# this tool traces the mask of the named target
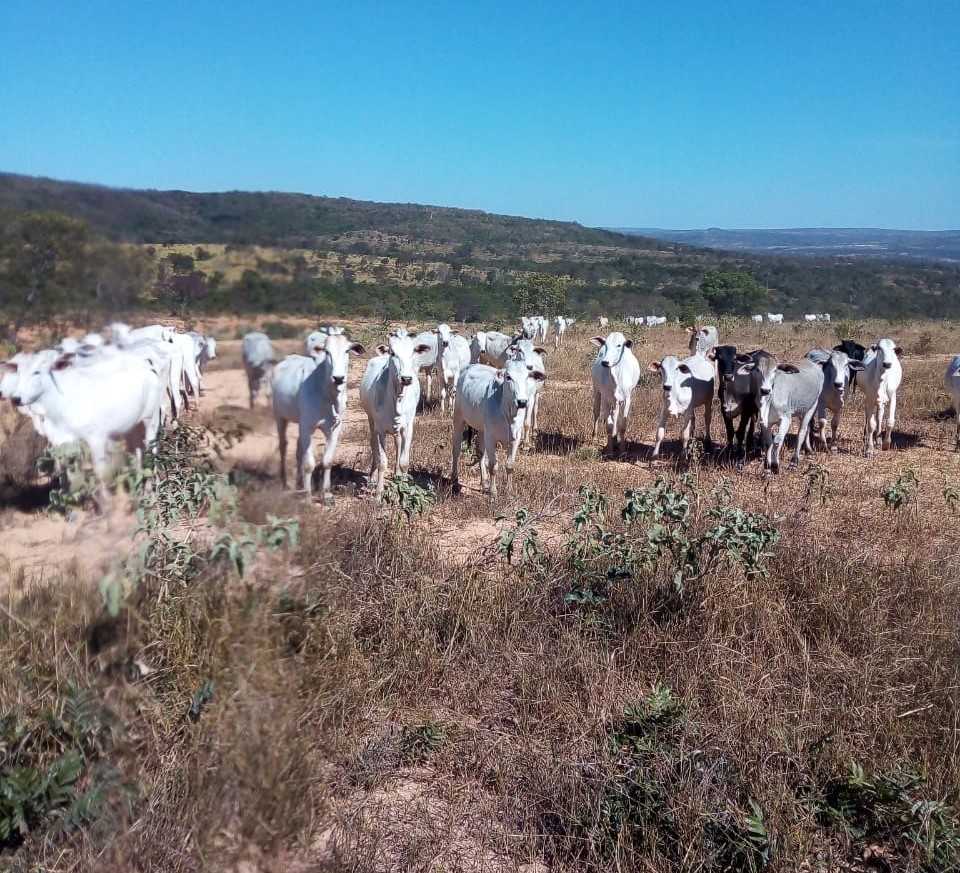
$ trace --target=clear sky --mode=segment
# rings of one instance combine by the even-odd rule
[[[0,15],[0,169],[121,186],[198,190],[265,189],[450,205],[612,226],[707,227],[864,226],[927,229],[960,228],[960,0],[801,0],[661,2],[395,2],[261,0],[134,2],[3,0]]]

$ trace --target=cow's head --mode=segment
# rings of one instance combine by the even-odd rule
[[[632,340],[625,338],[622,333],[616,331],[611,333],[605,338],[601,336],[592,337],[593,344],[598,347],[597,361],[605,368],[609,369],[618,366],[626,350],[632,346]]]
[[[846,352],[835,349],[830,352],[829,358],[820,363],[824,370],[825,379],[831,379],[830,383],[834,390],[840,395],[841,399],[844,397],[845,389],[849,386],[853,372],[864,370],[864,365],[859,361],[851,359]]]
[[[894,341],[890,339],[885,338],[877,341],[878,342],[870,347],[883,370],[889,370],[898,359],[902,356],[903,352],[902,348],[895,345]]]
[[[454,333],[448,324],[444,323],[440,323],[435,330],[438,341],[438,354],[449,347],[451,334]]]
[[[689,366],[675,356],[669,355],[660,360],[652,362],[648,367],[649,371],[659,375],[661,382],[664,401],[671,415],[677,415],[687,409],[692,399],[693,387],[693,375]]]
[[[389,377],[393,385],[398,403],[406,391],[417,379],[417,368],[414,361],[415,354],[429,349],[429,345],[421,344],[415,345],[413,340],[405,332],[403,336],[391,335],[387,344],[378,346],[377,350],[380,354],[389,355],[388,365]]]
[[[536,317],[521,317],[521,337],[528,339],[532,339],[537,333],[539,329],[539,319]]]
[[[19,365],[16,387],[11,391],[10,398],[14,406],[27,406],[37,402],[43,394],[49,381],[51,370],[62,370],[69,366],[73,359],[73,354],[65,354],[55,349],[47,349],[31,355],[27,361]]]
[[[732,383],[735,377],[738,364],[738,356],[736,346],[728,345],[716,346],[707,353],[708,359],[715,361],[717,365],[717,371],[721,384],[725,383]]]
[[[503,369],[497,371],[497,378],[503,387],[503,403],[508,417],[513,418],[518,410],[525,410],[532,397],[532,393],[530,382],[532,374],[528,371],[526,362],[521,353],[509,357]]]
[[[337,391],[346,389],[350,354],[359,355],[364,354],[365,350],[361,344],[353,342],[347,337],[341,333],[327,336],[320,353],[329,363],[329,375],[332,387]]]
[[[216,358],[216,340],[213,336],[204,337],[204,343],[208,360],[212,360]]]

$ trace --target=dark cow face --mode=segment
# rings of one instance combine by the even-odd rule
[[[737,359],[737,350],[735,346],[727,345],[714,347],[708,354],[709,359],[716,361],[720,383],[733,383],[738,364]]]
[[[867,349],[862,345],[850,339],[844,339],[841,343],[834,347],[833,351],[842,352],[851,360],[860,361],[863,360]]]

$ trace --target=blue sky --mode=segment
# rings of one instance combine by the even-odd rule
[[[610,226],[706,227],[867,226],[927,229],[960,228],[960,2],[836,0],[802,2],[555,3],[307,2],[96,2],[4,0],[0,25],[0,169],[122,186],[197,190],[266,189],[452,205]]]

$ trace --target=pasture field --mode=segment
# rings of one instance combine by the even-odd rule
[[[336,504],[328,508],[279,487],[275,426],[266,401],[250,412],[235,322],[199,326],[223,338],[204,379],[201,409],[164,445],[152,484],[133,483],[105,516],[48,514],[44,489],[8,482],[0,495],[0,735],[0,863],[13,870],[314,871],[867,871],[960,869],[960,527],[960,462],[942,372],[960,348],[960,326],[944,322],[783,325],[720,323],[721,341],[797,361],[813,346],[893,337],[905,351],[893,448],[864,459],[862,393],[849,397],[837,454],[819,451],[771,476],[755,455],[739,473],[725,458],[723,421],[715,404],[712,453],[697,443],[683,458],[674,424],[658,461],[649,461],[662,390],[646,365],[687,347],[680,327],[625,329],[643,370],[622,455],[608,458],[592,434],[591,323],[575,323],[556,352],[551,333],[536,447],[519,455],[512,489],[491,505],[466,454],[460,496],[450,493],[451,418],[429,403],[415,421],[410,483],[387,490],[393,501],[378,506],[364,489],[371,452],[356,385],[387,325],[341,321],[368,354],[350,365],[348,416],[334,471]],[[141,555],[136,586],[117,562]],[[299,338],[274,343],[284,353],[301,350]]]

